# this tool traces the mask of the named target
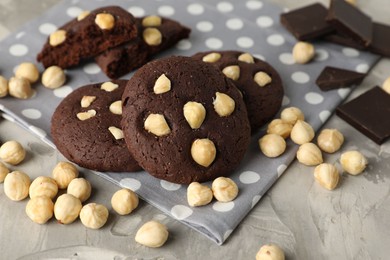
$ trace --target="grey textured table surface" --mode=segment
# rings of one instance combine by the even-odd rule
[[[0,259],[206,259],[255,259],[255,255],[261,245],[270,242],[277,243],[284,249],[287,259],[388,259],[390,252],[390,224],[388,220],[390,216],[390,141],[378,146],[336,116],[332,116],[324,127],[329,128],[338,128],[347,138],[342,150],[358,149],[368,158],[370,165],[363,175],[354,177],[343,174],[338,188],[331,192],[324,190],[315,183],[312,174],[313,169],[294,162],[242,222],[223,246],[218,246],[195,231],[166,216],[148,204],[141,202],[139,207],[131,216],[119,217],[110,209],[111,213],[107,224],[100,230],[88,230],[78,221],[71,225],[64,226],[52,221],[45,225],[33,224],[24,213],[27,200],[15,203],[7,199],[0,183]],[[60,154],[14,123],[0,119],[0,142],[12,139],[18,140],[26,147],[28,154],[27,160],[16,169],[23,170],[33,177],[41,175],[49,175],[56,162],[63,159]],[[59,0],[32,1],[28,0],[0,0],[0,39],[6,36],[23,24],[43,13]],[[170,235],[167,245],[159,249],[149,249],[135,243],[134,235],[140,224],[152,218],[158,219],[169,227]],[[91,200],[110,206],[110,197],[119,188],[93,174],[83,170],[82,174],[93,184],[93,194]],[[351,99],[373,86],[382,84],[383,80],[390,75],[390,59],[382,59],[373,69],[361,85],[351,94]],[[357,4],[377,21],[390,24],[387,10],[390,10],[390,2],[386,0],[360,0]],[[273,0],[279,5],[290,8],[315,1]],[[326,161],[338,161],[339,153],[324,156]]]

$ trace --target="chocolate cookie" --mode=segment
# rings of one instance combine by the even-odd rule
[[[119,46],[110,49],[97,56],[95,60],[105,74],[111,78],[118,78],[145,64],[155,55],[173,46],[182,39],[188,38],[191,31],[190,29],[173,20],[156,16],[147,16],[142,18],[137,18],[138,28],[139,33],[136,39]]]
[[[276,70],[269,64],[250,55],[250,54],[237,51],[222,51],[220,52],[204,52],[195,54],[192,58],[213,64],[219,68],[228,78],[232,79],[234,83],[242,93],[247,108],[250,123],[253,133],[271,119],[272,119],[279,110],[281,106],[284,93],[282,82],[280,77]]]
[[[38,54],[37,59],[45,67],[56,65],[63,68],[67,68],[79,64],[81,60],[95,56],[111,47],[117,46],[136,38],[138,34],[137,24],[135,18],[125,10],[117,6],[107,6],[95,10],[91,12],[84,12],[77,17],[58,29],[56,32],[52,33],[43,47],[42,51]]]
[[[127,146],[141,166],[152,175],[158,178],[177,183],[188,184],[195,181],[202,182],[211,180],[219,176],[228,175],[237,167],[246,152],[250,139],[250,128],[245,105],[239,92],[232,82],[221,73],[215,66],[187,57],[170,57],[151,62],[140,68],[129,81],[122,97],[123,106],[122,127]]]
[[[123,80],[108,82],[89,85],[79,88],[67,96],[59,105],[56,109],[52,117],[51,126],[51,134],[54,142],[60,152],[69,160],[83,167],[94,170],[101,171],[112,171],[116,172],[127,171],[136,171],[141,169],[128,151],[123,137],[123,133],[120,127],[122,109],[121,104],[121,97],[127,82]]]

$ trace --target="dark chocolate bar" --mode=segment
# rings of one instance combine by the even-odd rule
[[[322,71],[318,77],[316,83],[322,91],[326,91],[341,88],[348,87],[354,85],[360,84],[366,75],[366,74],[356,72],[339,68],[326,66]]]
[[[373,34],[373,40],[370,46],[369,45],[369,50],[374,53],[385,56],[390,57],[390,26],[381,24],[379,23],[374,23],[373,26],[374,33]]]

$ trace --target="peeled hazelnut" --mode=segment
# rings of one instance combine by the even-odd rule
[[[219,115],[222,117],[228,116],[232,114],[234,112],[235,108],[235,101],[229,96],[223,93],[217,92],[216,93],[216,97],[214,101],[213,100],[214,109],[217,113]]]
[[[50,198],[45,196],[36,196],[38,197],[31,198],[27,204],[26,207],[25,211],[28,217],[34,222],[39,224],[43,224],[47,222],[48,220],[52,218],[54,210],[54,204]]]
[[[235,80],[235,81],[239,79],[240,75],[240,67],[236,65],[231,65],[233,66],[228,66],[223,69],[222,71],[226,77],[231,78],[229,79]]]
[[[27,99],[31,97],[33,93],[31,86],[28,80],[23,78],[13,77],[11,77],[8,83],[8,91],[11,96],[21,99]]]
[[[80,112],[76,114],[78,115],[76,115],[79,120],[84,121],[89,119],[95,116],[96,115],[96,111],[92,109],[90,110],[89,110],[85,112]]]
[[[169,233],[165,225],[162,224],[156,221],[150,221],[146,223],[137,231],[135,238],[136,242],[146,246],[149,247],[155,248],[160,247],[165,243],[168,238]]]
[[[302,120],[303,122],[305,118],[303,113],[299,108],[295,107],[290,107],[283,109],[283,111],[281,113],[281,119],[284,121],[293,125],[298,121],[296,120]]]
[[[59,162],[55,167],[52,172],[52,176],[55,181],[60,189],[64,189],[68,187],[69,183],[74,179],[78,177],[79,173],[76,167],[72,164],[68,162]]]
[[[208,187],[197,182],[193,182],[188,186],[187,191],[187,200],[189,205],[193,207],[206,205],[210,203],[213,197],[213,193],[211,189]]]
[[[261,87],[263,87],[272,82],[272,78],[266,73],[261,71],[259,72],[257,72],[254,77],[254,81]]]
[[[30,183],[30,179],[28,175],[20,171],[14,171],[8,174],[7,174],[4,180],[4,192],[6,196],[10,199],[14,201],[19,201],[24,199],[28,196]]]
[[[301,42],[297,42],[293,48],[292,54],[293,54],[294,61],[300,64],[304,64],[307,63],[314,57],[315,53],[314,46],[311,44],[307,42],[305,42],[299,41]]]
[[[191,155],[195,162],[202,166],[207,167],[211,165],[215,159],[216,155],[216,148],[213,142],[206,138],[204,139],[196,139],[193,143],[191,147]]]
[[[281,136],[286,139],[290,135],[293,125],[284,121],[280,119],[275,119],[271,121],[268,126],[267,131],[268,134],[276,134]]]
[[[115,25],[115,20],[114,16],[108,13],[98,13],[95,18],[95,22],[99,27],[100,29],[104,30],[108,30],[112,29]]]
[[[23,161],[26,155],[26,152],[22,145],[19,142],[11,140],[13,141],[8,141],[1,145],[0,150],[0,157],[3,161],[12,165],[17,165]]]
[[[1,161],[0,164],[0,183],[3,183],[5,178],[10,171],[9,170]]]
[[[212,191],[214,196],[218,201],[223,202],[229,202],[233,200],[237,197],[238,193],[238,188],[236,184],[232,179],[224,177],[217,177],[212,183]]]
[[[122,115],[122,102],[123,101],[119,100],[114,102],[110,105],[109,109],[111,113],[112,112],[114,114],[118,115]]]
[[[339,173],[337,169],[334,165],[326,163],[322,163],[315,168],[314,173],[315,180],[323,187],[329,190],[331,190],[335,189],[339,181]]]
[[[69,224],[75,221],[79,215],[80,212],[82,207],[81,201],[77,198],[72,195],[68,194],[64,194],[60,196],[59,196],[56,201],[54,205],[54,214],[59,223],[64,224]]]
[[[201,103],[190,101],[185,104],[183,108],[183,113],[186,120],[192,129],[196,129],[200,127],[202,124],[204,120],[206,115],[206,111],[204,107]]]
[[[162,35],[161,33],[158,29],[154,28],[146,28],[143,32],[143,38],[146,43],[151,46],[157,46],[161,44],[162,40]]]
[[[297,120],[296,124],[294,125],[292,130],[291,131],[290,136],[293,142],[300,145],[306,143],[310,142],[314,137],[314,131],[312,127],[306,122],[301,120]]]
[[[80,212],[80,219],[83,225],[89,228],[94,229],[98,229],[102,227],[107,221],[109,213],[107,208],[103,205],[94,203],[90,203],[84,206],[83,206]]]
[[[238,58],[238,60],[243,62],[250,63],[250,64],[254,63],[254,59],[252,55],[248,53],[245,53],[241,54]]]
[[[317,138],[317,142],[322,151],[329,153],[333,153],[339,150],[342,145],[344,141],[344,137],[341,132],[336,129],[323,129]]]
[[[300,146],[298,150],[296,155],[299,162],[305,165],[310,166],[314,166],[319,164],[323,162],[323,159],[321,151],[315,144],[311,143],[305,143]]]
[[[156,81],[154,86],[153,89],[155,94],[161,94],[170,91],[171,87],[171,81],[167,78],[165,74],[162,74]]]
[[[267,134],[260,138],[258,142],[259,142],[259,146],[261,151],[268,157],[272,158],[277,157],[284,153],[286,149],[286,143],[284,139],[280,135],[274,134]]]
[[[107,92],[111,92],[117,89],[120,86],[117,84],[115,84],[111,82],[105,82],[101,85],[101,89],[106,91]]]
[[[168,135],[171,131],[166,121],[164,116],[160,114],[149,114],[144,123],[144,127],[148,132],[152,133],[157,136],[161,136]]]
[[[343,153],[340,158],[340,162],[343,169],[348,173],[352,175],[357,175],[363,172],[367,166],[368,162],[364,155],[357,151],[349,151]]]
[[[20,78],[24,78],[28,80],[30,83],[34,83],[38,80],[39,76],[39,71],[36,65],[32,63],[28,62],[24,62],[26,63],[21,63],[17,68],[15,72],[15,76]]]
[[[382,87],[386,92],[390,94],[390,77],[386,79],[383,84]]]
[[[206,55],[202,58],[203,63],[204,62],[211,63],[217,62],[221,57],[221,54],[219,53],[210,53]]]
[[[146,16],[142,21],[142,26],[146,27],[150,27],[161,26],[162,22],[162,21],[161,17],[154,15],[149,15],[151,16]]]
[[[83,96],[81,100],[81,104],[80,102],[82,108],[86,108],[90,106],[96,98],[96,96]]]
[[[45,196],[51,199],[52,199],[57,195],[58,191],[58,186],[55,180],[49,177],[45,176],[38,176],[31,184],[29,190],[29,195],[31,199],[37,197],[41,196]]]
[[[284,260],[285,258],[285,256],[283,250],[278,246],[274,244],[265,244],[267,245],[263,245],[259,250],[256,255],[256,260]]]
[[[90,13],[90,11],[82,11],[77,17],[77,21],[80,21],[87,17]]]
[[[53,47],[57,46],[64,42],[66,39],[66,31],[64,30],[58,30],[50,34],[49,39],[49,44]]]
[[[71,181],[67,188],[67,193],[72,195],[77,198],[82,202],[86,201],[90,196],[91,194],[91,190],[92,190],[90,182],[84,178],[76,178],[72,180]]]
[[[2,76],[0,76],[0,98],[3,97],[7,96],[8,94],[8,80]]]
[[[55,89],[60,87],[64,84],[66,80],[66,76],[64,70],[61,68],[57,66],[50,66],[43,72],[42,77],[42,84],[46,87],[50,89]]]
[[[113,135],[116,140],[119,140],[124,138],[124,135],[122,130],[121,129],[114,126],[110,126],[108,129],[112,135]]]
[[[126,215],[131,213],[138,206],[139,202],[138,195],[131,190],[127,189],[121,189],[114,193],[111,199],[111,204],[113,209],[120,215]]]

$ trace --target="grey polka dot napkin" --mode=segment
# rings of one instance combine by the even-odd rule
[[[285,87],[283,106],[297,106],[303,110],[309,123],[318,130],[331,114],[335,108],[349,93],[350,89],[343,89],[326,92],[321,92],[314,82],[316,77],[327,64],[361,72],[367,72],[379,57],[374,55],[349,48],[320,42],[315,43],[317,54],[315,60],[307,65],[295,64],[290,53],[295,40],[279,23],[279,15],[282,10],[266,1],[249,0],[245,1],[226,0],[222,1],[182,1],[178,0],[146,1],[136,0],[132,1],[118,0],[114,2],[136,15],[155,14],[173,18],[192,28],[191,39],[181,41],[175,48],[161,55],[165,56],[172,55],[192,55],[200,51],[234,49],[252,53],[257,57],[264,59],[274,66],[281,76]],[[297,146],[288,141],[287,152],[277,159],[266,158],[259,150],[257,140],[265,132],[261,129],[253,138],[249,149],[241,165],[231,176],[238,186],[240,191],[238,197],[232,202],[224,203],[213,201],[207,206],[192,208],[186,202],[186,186],[169,183],[154,178],[144,172],[132,173],[95,173],[121,186],[133,189],[145,200],[169,215],[200,232],[218,244],[222,244],[268,189],[283,173],[294,158]],[[106,77],[95,63],[92,61],[75,69],[67,70],[68,80],[65,86],[55,90],[46,89],[38,83],[34,87],[36,94],[30,100],[17,100],[10,97],[0,99],[0,108],[8,119],[18,122],[50,144],[50,118],[58,103],[75,88],[94,82],[107,81]],[[29,23],[0,43],[0,73],[8,78],[12,76],[14,67],[24,61],[34,61],[48,35],[65,22],[76,16],[83,10],[90,10],[105,5],[112,5],[111,1],[106,0],[82,1],[74,0],[62,2],[37,19]]]

